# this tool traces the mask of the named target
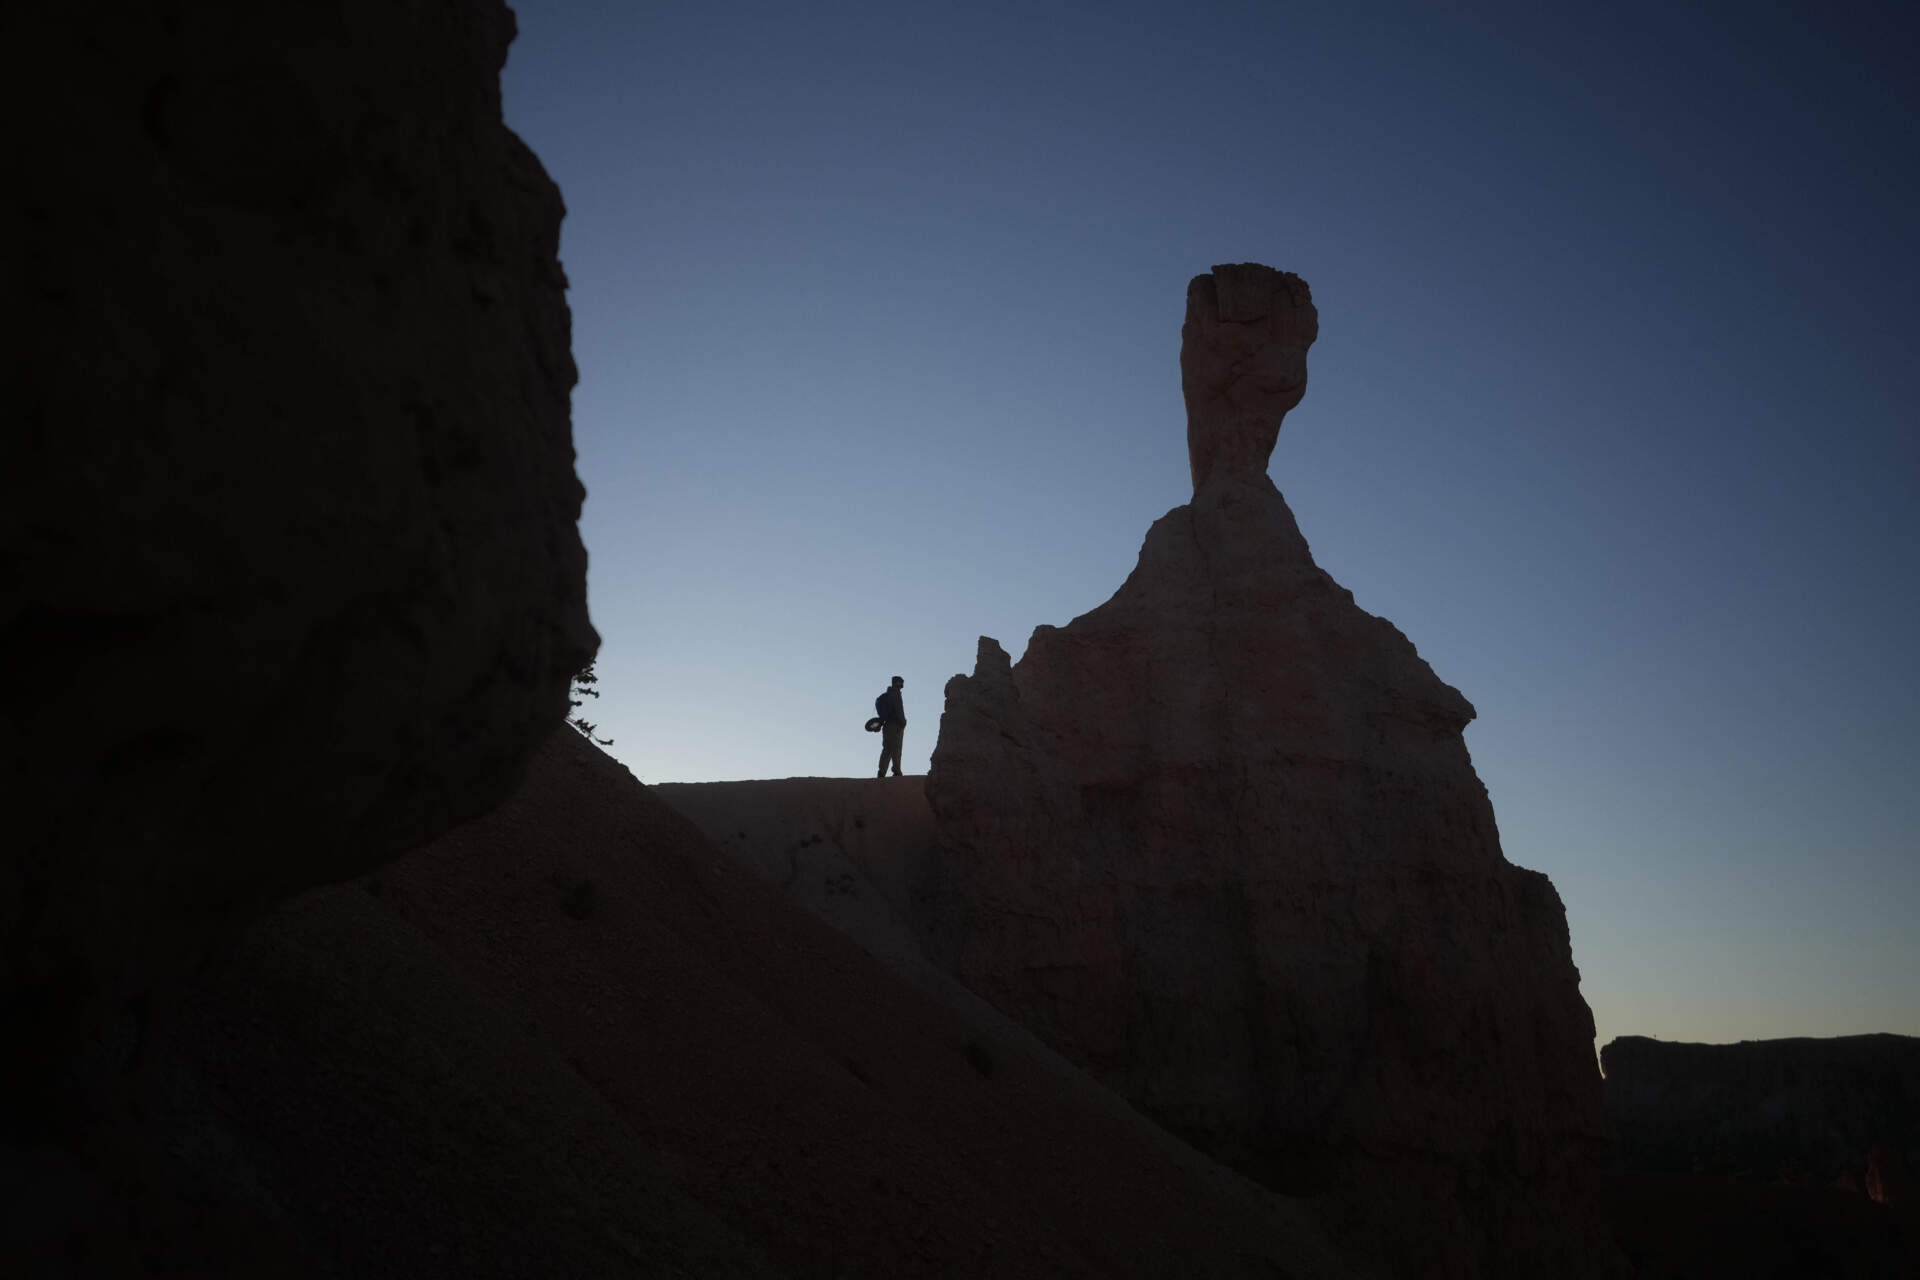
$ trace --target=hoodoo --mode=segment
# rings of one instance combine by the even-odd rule
[[[1472,705],[1434,674],[1407,639],[1320,570],[1265,468],[1283,418],[1301,399],[1318,318],[1305,281],[1262,265],[1220,266],[1190,283],[1181,359],[1195,497],[1152,525],[1133,573],[1110,601],[1061,628],[1039,626],[1019,664],[984,637],[973,676],[952,679],[927,787],[941,844],[921,923],[937,960],[1172,1130],[1289,1194],[1317,1197],[1334,1230],[1392,1274],[1440,1276],[1617,1276],[1625,1269],[1585,1185],[1608,1140],[1589,1012],[1580,995],[1563,908],[1547,878],[1504,860],[1490,804],[1463,743]]]

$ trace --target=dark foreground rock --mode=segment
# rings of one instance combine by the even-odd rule
[[[1804,1185],[1765,1184],[1726,1177],[1612,1173],[1600,1178],[1600,1194],[1618,1240],[1640,1280],[1909,1280],[1920,1277],[1920,1217],[1846,1189]]]
[[[531,752],[563,717],[569,677],[592,653],[567,402],[574,375],[557,242],[562,203],[534,157],[502,124],[497,79],[514,26],[499,0],[332,0],[300,4],[108,2],[6,5],[0,30],[10,147],[0,230],[10,325],[0,389],[0,770],[9,804],[0,862],[0,1039],[7,1128],[34,1126],[73,1046],[146,992],[178,981],[229,942],[240,924],[289,891],[361,872],[485,810],[509,793]]]
[[[1328,1250],[1308,1208],[1270,1194],[1170,1141],[1095,1088],[1036,1066],[1014,1045],[939,1008],[738,868],[596,748],[566,731],[544,748],[525,787],[499,811],[363,880],[298,896],[257,922],[225,975],[195,988],[180,1010],[150,1104],[151,1159],[121,1235],[50,1230],[45,1247],[198,1274],[370,1277],[1033,1277],[1342,1277],[1368,1274]],[[71,1167],[14,1206],[62,1229],[95,1184]]]
[[[930,969],[912,925],[914,900],[927,890],[935,834],[921,776],[894,779],[801,778],[651,785],[649,790],[695,824],[728,859],[776,889],[784,897],[910,977],[920,981]]]
[[[1110,601],[1062,628],[1038,627],[1018,665],[986,638],[973,675],[952,679],[926,789],[939,835],[924,933],[936,961],[1174,1131],[1276,1187],[1312,1198],[1344,1241],[1375,1256],[1388,1274],[1432,1276],[1617,1276],[1623,1269],[1593,1198],[1590,1178],[1608,1143],[1588,1010],[1580,995],[1563,909],[1547,878],[1508,863],[1461,733],[1474,712],[1390,623],[1366,613],[1317,566],[1265,467],[1282,415],[1300,400],[1317,319],[1304,281],[1265,267],[1240,264],[1192,281],[1181,356],[1195,497],[1151,527],[1135,571]]]

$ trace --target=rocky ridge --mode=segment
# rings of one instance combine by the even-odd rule
[[[1272,1194],[1169,1139],[1083,1077],[1040,1063],[1022,1041],[931,1001],[731,863],[624,768],[564,729],[539,751],[525,785],[501,808],[360,880],[296,896],[256,922],[224,972],[186,991],[154,1110],[177,1203],[161,1217],[148,1196],[131,1241],[167,1275],[414,1277],[844,1277],[848,1280],[983,1276],[1047,1280],[1177,1276],[1350,1280],[1370,1273],[1329,1246],[1311,1208]],[[77,1247],[61,1234],[59,1189],[75,1172],[56,1167],[9,1207],[42,1230],[49,1255]],[[96,1261],[130,1251],[111,1234],[78,1239]]]
[[[1820,1039],[1800,1038],[1718,1045],[1675,1043],[1634,1036],[1617,1038],[1600,1049],[1607,1105],[1620,1134],[1617,1167],[1634,1173],[1741,1176],[1766,1182],[1785,1180],[1820,1186],[1843,1184],[1889,1202],[1913,1198],[1908,1170],[1920,1170],[1920,1038],[1881,1034]]]
[[[1878,1034],[1714,1044],[1672,1043],[1639,1036],[1619,1037],[1601,1048],[1607,1105],[1621,1139],[1603,1189],[1621,1242],[1642,1276],[1715,1280],[1767,1275],[1908,1277],[1920,1271],[1920,1038]]]

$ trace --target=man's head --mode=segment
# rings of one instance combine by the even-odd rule
[[[892,687],[897,689],[903,687],[904,681],[902,677],[897,675],[892,678],[891,683]]]

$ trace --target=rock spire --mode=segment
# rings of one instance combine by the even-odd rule
[[[1191,282],[1181,358],[1196,495],[1152,525],[1133,573],[1109,601],[1064,627],[1039,626],[1019,664],[984,637],[974,674],[952,679],[927,787],[940,845],[919,925],[936,960],[1171,1129],[1282,1191],[1316,1198],[1345,1240],[1390,1275],[1615,1277],[1623,1268],[1584,1181],[1608,1142],[1589,1011],[1580,996],[1563,909],[1546,877],[1508,864],[1461,732],[1475,712],[1391,623],[1367,613],[1319,567],[1265,468],[1283,414],[1301,399],[1317,318],[1304,281],[1249,263],[1219,268]]]
[[[1216,471],[1237,478],[1263,477],[1285,414],[1299,404],[1306,390],[1306,352],[1318,335],[1318,319],[1308,286],[1299,276],[1252,263],[1215,266],[1212,273],[1195,277],[1189,284],[1180,358],[1192,479],[1196,493]]]

